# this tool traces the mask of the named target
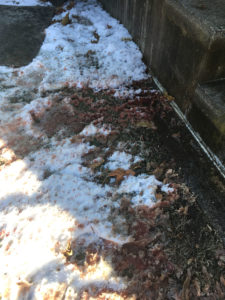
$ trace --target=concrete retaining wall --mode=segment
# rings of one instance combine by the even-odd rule
[[[144,56],[144,60],[149,67],[151,71],[170,94],[176,97],[176,102],[191,122],[195,129],[201,133],[201,128],[206,129],[207,125],[214,130],[214,136],[221,135],[219,139],[220,146],[225,134],[220,130],[225,126],[225,118],[219,121],[215,119],[213,111],[214,101],[223,109],[225,114],[225,94],[221,93],[221,85],[225,84],[221,79],[225,77],[225,0],[203,0],[205,1],[194,0],[100,0],[106,10],[113,16],[122,22],[129,31],[135,41],[139,46]],[[218,80],[220,83],[218,93],[213,89],[213,96],[203,100],[208,102],[202,110],[199,101],[199,89],[204,90],[205,83]],[[196,109],[198,109],[198,116],[196,119]],[[204,92],[202,92],[200,97],[204,97]],[[218,144],[218,139],[215,139],[215,144]],[[203,136],[207,140],[207,133]],[[202,122],[206,123],[202,127]]]

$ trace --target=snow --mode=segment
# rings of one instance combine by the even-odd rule
[[[52,4],[49,2],[47,2],[39,0],[0,0],[0,5],[5,5],[22,6],[47,6]]]
[[[42,295],[51,288],[57,289],[57,283],[65,282],[77,291],[86,284],[91,282],[98,286],[98,283],[101,279],[101,286],[119,290],[126,285],[122,279],[115,278],[111,275],[110,266],[102,259],[96,267],[94,273],[87,273],[84,278],[80,271],[75,271],[64,265],[64,259],[62,252],[69,240],[82,237],[86,240],[87,244],[102,238],[110,240],[120,244],[129,241],[129,235],[115,235],[112,230],[113,225],[109,218],[112,207],[118,207],[118,203],[112,200],[114,193],[135,193],[131,201],[134,206],[142,204],[150,206],[154,204],[156,187],[163,185],[155,177],[144,174],[137,176],[130,176],[123,181],[118,189],[107,185],[102,186],[93,181],[94,177],[90,169],[82,166],[82,155],[95,148],[86,143],[72,143],[68,138],[56,143],[52,138],[50,147],[32,153],[23,160],[18,160],[5,167],[0,173],[1,188],[0,193],[0,230],[3,238],[1,242],[0,255],[0,292],[4,295],[6,286],[12,289],[11,299],[21,299],[21,286],[16,283],[19,281],[32,283],[29,289],[27,298]],[[116,151],[111,157],[111,161],[117,159],[122,164],[123,160],[133,161],[137,159],[128,154]],[[121,217],[119,221],[121,227],[124,221]]]
[[[8,88],[0,93],[3,98],[19,94],[31,92],[36,88],[40,94],[50,90],[55,90],[65,86],[75,86],[79,87],[88,86],[97,90],[111,88],[118,89],[125,84],[129,84],[134,80],[140,80],[146,78],[146,68],[142,60],[142,55],[137,46],[132,40],[127,30],[107,13],[97,4],[95,0],[79,1],[73,8],[68,11],[71,24],[64,26],[59,21],[45,29],[46,36],[39,53],[29,65],[16,69],[8,68],[4,66],[0,67],[1,79],[3,84],[9,82],[13,88]],[[54,18],[61,21],[67,12],[63,12],[61,15],[58,15]],[[99,35],[99,40],[94,36]]]
[[[80,133],[80,135],[88,136],[97,135],[95,134],[105,135],[105,136],[109,134],[111,131],[111,130],[104,127],[98,128],[94,125],[92,124],[90,124],[86,126]]]
[[[172,188],[168,186],[170,185],[166,184],[161,187],[162,192],[169,193],[173,192],[175,190]]]
[[[126,287],[126,280],[115,276],[109,261],[102,257],[96,265],[85,273],[71,264],[67,264],[64,252],[69,241],[81,238],[87,247],[91,242],[98,244],[105,238],[120,245],[130,240],[129,234],[124,228],[119,235],[113,229],[116,221],[122,229],[126,221],[120,215],[112,222],[111,215],[112,209],[119,208],[120,202],[113,197],[118,194],[132,194],[131,204],[135,206],[142,204],[150,206],[154,204],[156,187],[168,193],[172,189],[158,181],[155,177],[146,174],[125,177],[118,187],[116,183],[102,184],[96,183],[93,170],[83,165],[83,156],[91,151],[99,150],[84,140],[88,137],[111,134],[111,128],[105,126],[97,127],[92,123],[87,125],[79,134],[79,142],[72,142],[69,137],[58,141],[55,137],[49,138],[33,123],[32,112],[40,118],[55,105],[55,94],[59,88],[74,87],[80,88],[89,86],[96,90],[103,89],[115,89],[116,93],[131,95],[135,93],[140,94],[140,90],[134,91],[124,87],[133,81],[146,78],[145,67],[142,61],[142,56],[137,46],[133,43],[127,30],[117,21],[111,17],[94,0],[76,1],[75,6],[68,11],[71,24],[64,26],[58,21],[46,29],[46,37],[39,53],[29,65],[19,68],[0,67],[0,80],[1,84],[0,95],[0,146],[4,151],[2,157],[8,161],[8,165],[0,166],[0,298],[4,300],[49,299],[49,292],[62,293],[63,299],[76,299],[82,289],[91,284],[97,287],[110,288],[116,292]],[[36,138],[43,146],[19,159],[11,148],[4,148],[9,135],[13,135],[16,130],[32,139]],[[140,157],[129,154],[121,150],[122,145],[119,150],[115,151],[106,161],[103,169],[111,171],[119,168],[127,170],[135,163],[141,161]],[[17,5],[33,5],[39,1],[17,1]],[[61,20],[68,12],[55,16],[55,20]],[[93,162],[105,161],[98,157]],[[13,4],[13,1],[4,1],[4,4]]]
[[[144,174],[140,175],[136,177],[134,176],[130,176],[124,180],[121,184],[119,190],[118,188],[118,193],[128,193],[132,194],[133,193],[134,195],[131,200],[131,202],[133,206],[142,205],[152,206],[156,201],[155,194],[157,187],[163,186],[161,185],[163,184],[154,177],[156,176],[151,176]]]
[[[108,158],[108,162],[109,163],[105,164],[105,168],[107,168],[112,171],[117,169],[120,168],[126,170],[128,170],[133,162],[134,163],[135,163],[141,160],[141,158],[137,156],[133,158],[132,155],[126,153],[124,152],[116,151]]]
[[[109,286],[117,284],[117,280],[103,269],[105,263],[102,259],[96,269],[94,274],[89,273],[84,281],[79,272],[73,272],[63,265],[63,254],[55,249],[57,242],[61,250],[65,249],[67,241],[80,235],[87,236],[89,242],[101,238],[109,239],[118,243],[126,242],[129,236],[115,236],[112,232],[112,224],[108,219],[112,205],[111,200],[106,194],[113,188],[97,184],[90,180],[92,176],[91,170],[82,166],[81,161],[82,155],[93,148],[87,144],[72,144],[68,139],[57,143],[53,141],[50,149],[42,149],[31,154],[23,160],[17,160],[0,172],[1,187],[0,192],[0,231],[5,233],[1,242],[0,261],[0,293],[5,294],[5,280],[11,279],[9,284],[16,294],[14,299],[20,299],[17,281],[22,279],[32,283],[29,293],[30,296],[38,293],[39,287],[48,287],[52,280],[71,282],[75,280],[74,284],[77,289],[76,278],[84,284],[85,280],[96,282],[101,279],[103,286]],[[77,224],[83,224],[84,229],[80,228]],[[44,176],[47,169],[48,177]],[[96,219],[102,222],[96,223]],[[56,270],[60,268],[60,273]]]

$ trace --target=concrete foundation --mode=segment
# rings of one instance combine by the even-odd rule
[[[144,56],[145,63],[149,66],[150,70],[158,79],[171,95],[175,96],[176,101],[180,108],[194,127],[211,147],[213,146],[215,153],[223,160],[225,157],[225,81],[223,80],[225,77],[225,0],[219,0],[144,0],[140,1],[136,0],[100,0],[106,10],[124,24],[131,34],[134,40],[139,46]]]

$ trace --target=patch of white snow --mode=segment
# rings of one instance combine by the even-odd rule
[[[4,5],[21,6],[46,6],[53,5],[50,2],[38,0],[0,0],[0,5]]]
[[[135,163],[141,160],[141,158],[137,156],[133,157],[132,155],[128,154],[125,152],[115,151],[108,159],[108,163],[105,164],[105,168],[107,168],[112,171],[117,169],[120,168],[126,170],[128,170],[133,162],[134,163]]]

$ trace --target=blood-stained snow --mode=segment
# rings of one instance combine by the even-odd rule
[[[53,24],[46,29],[46,37],[38,55],[29,65],[19,68],[0,67],[0,178],[0,300],[50,299],[80,299],[81,295],[91,287],[102,292],[104,299],[124,299],[119,293],[127,286],[126,279],[118,277],[114,272],[109,257],[103,256],[99,259],[88,265],[82,259],[83,252],[93,246],[103,249],[118,247],[130,240],[123,216],[118,216],[112,221],[111,212],[120,207],[120,201],[116,194],[132,194],[131,203],[134,207],[142,203],[149,206],[154,205],[156,187],[168,192],[172,191],[153,176],[144,175],[134,176],[128,170],[132,164],[140,162],[142,158],[121,150],[112,152],[107,158],[95,157],[90,168],[83,163],[83,157],[100,152],[99,147],[90,143],[88,139],[99,136],[107,139],[113,131],[110,126],[85,124],[76,136],[58,139],[53,136],[49,137],[37,124],[60,101],[57,97],[57,92],[73,87],[79,89],[90,87],[97,91],[104,89],[109,91],[123,94],[127,90],[126,85],[146,78],[145,67],[139,49],[132,41],[128,32],[119,22],[108,15],[95,0],[75,1],[75,6],[65,4],[63,12],[55,16]],[[93,168],[96,164],[102,167],[103,172],[120,170],[125,170],[123,181],[117,185],[112,180],[102,185],[96,180]],[[39,1],[21,1],[16,4],[36,5]],[[130,90],[130,95],[142,92]],[[114,230],[116,226],[120,228],[120,234]],[[83,266],[75,264],[79,258]],[[68,23],[61,25],[66,16]],[[13,4],[13,0],[3,4]],[[21,138],[24,142],[20,146]],[[109,151],[108,147],[103,153]],[[69,103],[64,103],[70,108]]]

